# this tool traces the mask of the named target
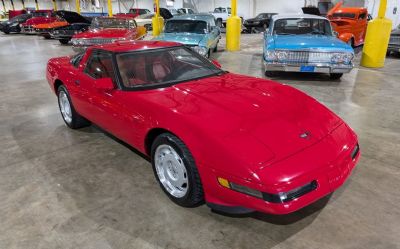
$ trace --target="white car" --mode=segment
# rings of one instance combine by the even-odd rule
[[[135,18],[135,20],[138,26],[144,26],[148,31],[151,30],[152,30],[152,18],[154,17],[154,13],[150,13],[146,14],[140,15]]]
[[[210,13],[215,17],[215,18],[217,25],[221,26],[219,27],[226,26],[226,22],[229,16],[231,16],[231,8],[229,7],[216,7],[213,12]],[[242,20],[243,23],[243,16],[239,14],[238,15]]]

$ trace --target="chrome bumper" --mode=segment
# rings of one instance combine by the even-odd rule
[[[25,27],[21,27],[21,33],[26,34],[37,34],[37,33],[33,27],[31,26],[23,26]]]
[[[391,44],[389,44],[388,49],[388,51],[393,52],[400,52],[400,43],[399,45],[395,44],[397,45]]]
[[[294,72],[301,72],[322,73],[348,73],[353,69],[353,65],[326,64],[310,63],[298,65],[299,64],[288,64],[284,63],[268,62],[264,61],[264,71],[273,71]],[[314,67],[314,71],[302,71],[301,68],[303,66],[307,66]]]

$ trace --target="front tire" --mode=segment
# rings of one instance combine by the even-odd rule
[[[64,45],[67,45],[69,43],[70,39],[60,39],[59,42]]]
[[[335,80],[336,80],[340,79],[343,75],[343,73],[331,73],[330,75],[330,79]]]
[[[193,207],[198,206],[204,202],[204,194],[199,174],[193,157],[186,145],[177,137],[169,133],[163,133],[156,138],[151,147],[151,157],[154,174],[162,189],[172,201],[181,206],[186,207]]]
[[[64,85],[61,85],[58,89],[57,91],[58,101],[60,112],[63,119],[67,126],[72,129],[76,129],[84,127],[90,125],[90,122],[76,112],[74,107],[72,104],[69,93]]]

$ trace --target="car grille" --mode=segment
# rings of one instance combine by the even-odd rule
[[[330,52],[321,52],[301,51],[284,51],[288,53],[288,57],[284,60],[289,63],[295,64],[308,63],[331,63],[331,59],[334,53]]]
[[[112,43],[115,39],[95,38],[97,39],[83,39],[79,41],[83,43],[79,43],[79,45],[88,46],[102,44],[108,43]]]
[[[26,25],[21,27],[21,32],[26,33],[30,33],[35,32],[35,31],[32,25]]]
[[[392,36],[391,35],[389,44],[400,45],[400,36]]]

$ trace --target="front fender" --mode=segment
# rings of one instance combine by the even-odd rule
[[[353,38],[354,40],[354,35],[350,33],[343,33],[341,34],[340,34],[338,38],[343,41],[347,43]]]

